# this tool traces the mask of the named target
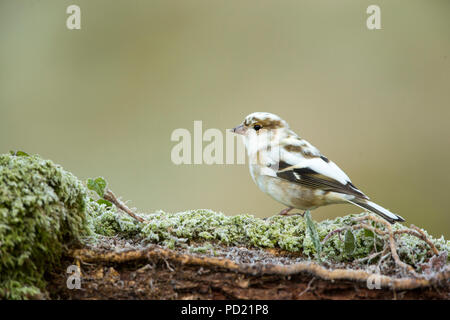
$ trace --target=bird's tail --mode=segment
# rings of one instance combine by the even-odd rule
[[[396,222],[401,222],[405,221],[401,216],[397,215],[369,200],[358,198],[351,200],[348,201],[355,205],[374,213],[379,215],[392,224]]]

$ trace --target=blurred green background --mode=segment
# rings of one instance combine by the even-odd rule
[[[259,191],[251,179],[246,165],[174,165],[169,157],[175,142],[170,141],[171,132],[178,127],[193,130],[193,120],[203,120],[203,128],[230,128],[240,123],[246,114],[256,111],[273,112],[288,120],[293,129],[315,145],[346,172],[355,184],[378,203],[405,217],[407,221],[426,228],[435,236],[449,236],[450,217],[448,207],[450,172],[450,1],[375,1],[234,1],[189,0],[179,1],[27,1],[1,0],[0,5],[0,153],[19,149],[54,160],[81,178],[105,176],[113,190],[141,211],[179,211],[194,208],[209,208],[229,214],[248,213],[263,217],[277,213],[284,207]],[[322,207],[313,212],[317,220],[361,211],[349,205]],[[382,30],[369,31],[366,27],[366,7],[375,3],[381,7]],[[74,3],[81,7],[82,30],[66,29],[66,7]]]

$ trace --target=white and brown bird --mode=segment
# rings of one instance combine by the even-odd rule
[[[320,153],[318,149],[292,131],[286,122],[278,116],[270,113],[262,112],[256,112],[247,116],[242,124],[231,130],[243,136],[249,160],[250,175],[261,190],[288,207],[279,213],[286,216],[293,208],[305,210],[311,210],[324,205],[343,203],[351,203],[362,208],[379,215],[391,223],[402,222],[403,218],[369,200],[367,196],[352,184],[348,176],[333,162]]]

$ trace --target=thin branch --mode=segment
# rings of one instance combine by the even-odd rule
[[[383,261],[388,258],[391,253],[389,249],[389,245],[385,244],[384,250],[382,251],[380,259],[378,262],[377,267],[379,269]]]
[[[395,240],[391,225],[387,222],[389,225],[388,224],[389,237],[390,247],[393,259],[397,265],[407,270],[415,276],[417,277],[418,275],[415,271],[413,267],[407,264],[400,260],[400,259],[397,252]]]
[[[365,261],[367,261],[365,260],[369,261],[373,259],[382,254],[382,252],[376,252],[366,257],[359,259],[358,259],[354,261],[360,263]]]
[[[424,230],[422,230],[416,226],[412,224],[411,225],[410,227],[418,232],[421,236],[420,238],[424,241],[430,246],[432,250],[435,255],[439,255],[439,252],[433,243],[431,242],[423,231]]]
[[[129,215],[140,222],[147,222],[146,220],[141,217],[140,217],[135,214],[121,201],[115,196],[111,190],[107,189],[103,197],[104,199],[109,201],[115,205],[115,206]]]
[[[415,276],[418,276],[413,267],[401,261],[398,255],[395,239],[395,235],[406,233],[418,237],[427,243],[431,248],[434,254],[438,255],[439,253],[437,249],[434,245],[427,237],[423,231],[412,224],[411,227],[415,230],[406,229],[393,231],[390,223],[383,219],[369,214],[369,215],[362,217],[358,217],[353,220],[360,222],[360,223],[353,226],[337,229],[332,231],[326,236],[322,242],[323,245],[331,236],[337,233],[338,234],[346,230],[366,229],[371,231],[375,234],[377,234],[383,237],[387,236],[392,257],[395,261],[396,265],[406,270]],[[363,222],[369,220],[385,226],[386,231],[373,227],[366,223]],[[360,260],[362,261],[370,260],[379,255],[380,254],[376,253]],[[385,256],[386,246],[382,253],[381,252],[382,257],[380,261],[384,260],[387,256],[386,254]]]
[[[321,243],[322,245],[325,244],[328,239],[333,235],[337,233],[341,233],[342,232],[350,229],[350,227],[346,227],[342,228],[333,230],[329,233],[327,235],[322,241]]]
[[[311,289],[311,286],[314,281],[317,278],[313,277],[308,283],[308,284],[305,290],[304,290],[297,296],[300,297]]]

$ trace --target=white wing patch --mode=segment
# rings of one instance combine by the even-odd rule
[[[331,161],[327,162],[320,157],[316,158],[306,158],[302,155],[298,153],[294,153],[290,152],[282,151],[281,160],[293,166],[288,169],[290,170],[294,168],[308,168],[318,173],[331,178],[345,185],[349,182],[351,182],[349,178],[336,164]]]

